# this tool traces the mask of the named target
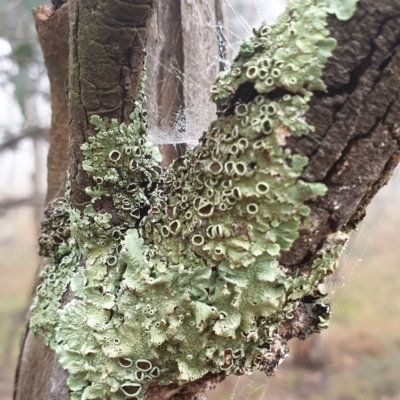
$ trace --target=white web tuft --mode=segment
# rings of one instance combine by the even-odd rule
[[[173,121],[151,120],[151,112],[148,124],[148,140],[157,145],[186,143],[190,146],[196,146],[199,138],[215,117],[216,106],[209,99],[209,91],[219,69],[228,69],[241,41],[251,35],[253,27],[258,26],[262,21],[273,22],[286,6],[288,0],[221,0],[226,11],[228,21],[227,25],[223,25],[218,21],[214,11],[214,0],[194,0],[189,2],[192,11],[190,24],[200,28],[192,33],[203,32],[207,35],[219,35],[219,46],[222,53],[226,52],[227,58],[222,58],[215,55],[211,60],[200,37],[196,44],[197,48],[195,52],[200,65],[206,66],[205,70],[199,69],[196,73],[184,74],[174,70],[173,66],[162,64],[159,60],[151,59],[163,68],[166,74],[174,74],[177,79],[183,83],[184,100],[185,108],[174,112]],[[210,87],[204,87],[204,76],[211,77]],[[212,17],[207,20],[201,10],[204,6],[206,2],[207,14]],[[183,95],[176,90],[176,95],[179,99]],[[149,53],[149,58],[153,57]]]
[[[202,105],[202,107],[191,106],[181,109],[174,113],[173,118],[174,121],[171,127],[168,123],[162,124],[150,124],[147,135],[150,142],[157,145],[170,144],[175,145],[185,143],[192,147],[196,146],[199,138],[204,131],[206,131],[209,125],[213,121],[210,117],[215,111],[215,107],[213,103],[208,100],[208,92],[204,91],[196,94],[199,95],[199,101]]]

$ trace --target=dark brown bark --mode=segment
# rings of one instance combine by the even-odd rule
[[[70,66],[68,86],[68,97],[70,121],[70,133],[69,152],[70,158],[69,169],[71,180],[71,203],[80,210],[90,201],[84,190],[91,185],[86,174],[80,167],[83,158],[80,147],[90,136],[95,135],[94,127],[89,122],[91,116],[97,115],[103,118],[115,119],[120,123],[124,122],[129,124],[135,101],[137,97],[141,71],[143,66],[144,54],[148,33],[148,26],[157,1],[136,0],[129,2],[110,2],[105,0],[96,2],[88,0],[69,0],[68,4],[70,25]]]
[[[339,43],[334,55],[328,62],[323,78],[329,87],[327,93],[316,93],[311,103],[308,121],[317,128],[314,135],[288,141],[292,150],[308,156],[310,161],[303,175],[304,179],[310,181],[322,181],[328,186],[328,194],[312,204],[314,227],[310,230],[304,230],[290,251],[282,259],[282,263],[293,268],[298,267],[313,254],[329,234],[341,230],[346,232],[353,229],[365,214],[365,207],[380,188],[387,182],[399,160],[400,122],[400,58],[398,54],[400,43],[400,2],[388,0],[377,3],[370,0],[360,1],[355,17],[347,22],[341,22],[331,17],[329,22],[331,31]]]
[[[39,7],[33,11],[40,44],[43,52],[45,64],[47,69],[50,83],[51,103],[52,113],[50,139],[50,150],[48,154],[48,185],[46,201],[47,202],[64,195],[67,176],[68,160],[67,152],[68,144],[68,119],[66,92],[66,82],[68,75],[68,16],[67,7],[65,6],[56,11],[49,7]]]

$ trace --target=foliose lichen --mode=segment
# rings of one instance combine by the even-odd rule
[[[358,1],[359,0],[328,0],[328,2],[329,12],[335,14],[338,19],[341,20],[345,21],[351,18],[354,14],[356,9],[356,5]]]
[[[39,240],[39,255],[54,259],[55,261],[59,261],[69,252],[66,244],[70,238],[71,234],[70,229],[69,206],[68,202],[65,199],[61,198],[51,202],[50,202],[45,211],[45,218],[41,225],[42,226],[41,233]]]
[[[174,382],[183,383],[197,379],[208,373],[244,374],[256,368],[271,374],[288,351],[279,339],[279,329],[289,321],[304,297],[320,298],[319,286],[334,269],[344,238],[336,236],[323,247],[308,266],[294,272],[282,268],[279,263],[281,252],[290,249],[301,228],[312,222],[307,202],[325,194],[324,184],[306,182],[300,178],[308,158],[293,154],[285,146],[287,136],[308,134],[314,129],[306,123],[305,116],[313,90],[324,90],[322,70],[336,43],[329,35],[326,19],[334,1],[292,0],[286,10],[274,25],[264,24],[254,31],[254,36],[243,43],[230,71],[219,74],[211,96],[224,110],[202,137],[198,146],[166,170],[161,169],[149,150],[145,137],[146,125],[145,99],[141,90],[130,125],[91,118],[99,133],[81,147],[85,158],[82,166],[94,183],[87,191],[93,202],[82,212],[72,208],[67,211],[72,235],[63,247],[51,249],[52,264],[45,270],[32,311],[31,329],[41,334],[58,355],[61,364],[69,373],[68,383],[73,400],[107,398],[114,400],[142,399],[147,383],[154,381],[162,385]],[[321,299],[317,301],[321,310],[316,330],[325,329],[330,312]],[[254,94],[249,98],[239,98],[242,84]],[[75,297],[69,302],[61,299],[68,286]],[[98,211],[98,204],[108,205]]]
[[[70,227],[70,210],[69,205],[65,199],[58,199],[49,204],[45,212],[46,218],[42,224],[42,233],[39,239],[39,254],[50,259],[50,263],[41,271],[40,276],[42,283],[37,286],[35,299],[31,309],[30,329],[41,334],[46,344],[54,348],[56,345],[55,334],[59,321],[58,311],[61,306],[61,299],[67,288],[70,283],[78,258],[78,253],[76,248],[75,241],[71,236]]]

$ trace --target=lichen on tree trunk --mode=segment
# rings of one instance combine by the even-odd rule
[[[369,0],[360,0],[353,18],[345,22],[329,16],[330,37],[337,39],[339,45],[326,65],[322,82],[318,76],[335,43],[326,35],[324,7],[290,2],[291,9],[272,27],[262,26],[254,39],[245,41],[231,71],[221,75],[212,91],[219,107],[219,117],[194,151],[173,164],[169,171],[161,171],[149,154],[145,145],[144,100],[140,93],[139,76],[145,32],[130,51],[133,41],[123,39],[103,54],[113,36],[99,33],[104,26],[125,29],[137,39],[137,31],[130,30],[120,11],[92,8],[90,1],[71,1],[71,66],[69,87],[71,127],[71,203],[72,239],[62,249],[81,259],[70,271],[71,290],[59,300],[62,304],[58,319],[37,321],[37,310],[49,295],[41,291],[51,289],[53,269],[48,271],[35,306],[32,329],[40,333],[57,352],[70,375],[69,384],[75,398],[132,398],[185,399],[202,398],[204,391],[230,373],[245,373],[256,367],[271,374],[286,352],[287,341],[294,337],[302,338],[324,327],[330,311],[317,287],[331,270],[345,237],[339,231],[349,231],[359,220],[367,202],[388,177],[399,159],[399,60],[396,54],[400,40],[400,33],[391,27],[400,13],[400,5],[387,0],[377,5]],[[351,7],[337,9],[333,0],[328,3],[340,18],[349,17]],[[94,48],[99,48],[101,63],[93,64]],[[114,74],[113,50],[122,74]],[[125,54],[136,54],[134,69]],[[84,43],[89,29],[92,42]],[[117,118],[111,125],[103,117]],[[313,28],[306,24],[307,18],[313,19]],[[99,18],[94,25],[91,12]],[[128,125],[131,111],[134,124]]]
[[[117,119],[121,123],[129,123],[129,116],[133,112],[137,98],[140,73],[143,63],[150,19],[154,11],[155,1],[137,1],[112,3],[105,1],[100,1],[95,4],[91,1],[69,0],[70,38],[69,42],[70,52],[70,66],[68,87],[70,122],[70,162],[69,167],[71,186],[71,202],[81,209],[90,201],[84,190],[89,184],[85,172],[81,170],[82,155],[80,147],[91,136],[95,135],[94,127],[89,123],[91,115],[100,115],[104,117]],[[114,35],[118,30],[118,41]]]

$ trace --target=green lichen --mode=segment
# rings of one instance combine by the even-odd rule
[[[345,21],[349,19],[354,15],[356,8],[356,7],[358,0],[328,0],[329,6],[329,12],[335,14],[338,19],[341,20]]]
[[[69,254],[58,260],[53,253],[52,271],[45,271],[41,290],[32,309],[31,329],[42,334],[58,355],[61,364],[69,373],[68,383],[73,400],[103,398],[114,400],[141,399],[147,383],[154,381],[162,385],[174,382],[183,383],[197,379],[208,373],[244,374],[256,368],[271,374],[287,352],[279,338],[279,329],[290,320],[304,297],[321,298],[318,287],[333,270],[344,239],[329,240],[308,265],[295,272],[286,270],[279,265],[281,253],[290,249],[302,229],[312,224],[307,202],[325,194],[327,188],[323,184],[306,182],[300,178],[309,159],[292,153],[285,146],[287,136],[308,134],[313,130],[304,119],[313,90],[324,90],[322,70],[335,45],[325,26],[330,3],[293,0],[275,25],[262,24],[253,37],[244,42],[231,70],[221,74],[212,90],[214,99],[221,105],[229,105],[232,96],[242,84],[252,84],[256,93],[250,98],[237,100],[234,106],[225,110],[202,137],[198,146],[165,171],[159,167],[145,138],[146,124],[145,100],[141,90],[130,125],[121,125],[94,117],[91,121],[99,132],[81,147],[85,160],[82,166],[94,183],[87,191],[93,200],[83,213],[74,209],[68,210],[72,238],[68,239]],[[316,301],[321,310],[317,331],[326,327],[329,311],[321,299]],[[68,285],[74,294],[74,299],[60,306]],[[55,268],[59,285],[54,285],[49,276]]]
[[[145,99],[142,93],[135,104],[135,109],[131,116],[132,123],[128,125],[124,124],[118,125],[114,119],[110,124],[96,116],[92,117],[91,122],[98,131],[97,136],[89,138],[88,142],[82,145],[82,152],[85,158],[82,164],[83,169],[91,176],[96,185],[87,189],[86,193],[92,198],[92,203],[101,198],[111,199],[121,219],[129,226],[134,226],[141,216],[149,206],[149,197],[158,182],[161,170],[156,160],[157,154],[153,147],[146,143],[146,112],[144,108]],[[144,74],[142,80],[142,87],[144,83]],[[156,155],[155,159],[152,154]]]
[[[282,14],[274,25],[263,24],[260,28],[254,30],[254,37],[247,40],[242,44],[239,54],[234,61],[230,70],[219,74],[216,84],[212,89],[213,99],[220,102],[236,91],[242,83],[250,82],[254,84],[254,88],[261,94],[268,94],[279,88],[283,88],[294,95],[291,104],[286,104],[290,111],[288,117],[291,121],[286,125],[290,130],[301,131],[301,126],[297,125],[299,116],[304,114],[304,107],[297,107],[297,102],[308,102],[314,90],[325,90],[325,85],[321,77],[324,66],[336,45],[336,40],[329,37],[326,20],[328,11],[336,12],[339,8],[336,1],[332,0],[326,1],[322,0],[316,1],[307,0],[305,1],[293,1],[289,3],[287,11]],[[354,0],[343,2],[342,13],[349,12],[349,8],[343,5],[354,4]]]
[[[39,242],[40,249],[38,254],[50,258],[51,262],[41,271],[40,276],[42,282],[36,289],[37,294],[31,309],[32,313],[30,321],[30,327],[33,332],[41,334],[46,344],[54,348],[56,345],[55,336],[55,332],[59,322],[58,311],[61,305],[62,296],[70,282],[72,275],[77,263],[78,255],[76,248],[75,241],[70,234],[70,211],[68,203],[63,199],[59,199],[49,204],[45,212],[46,218],[42,224],[42,232]]]
[[[69,239],[71,235],[70,230],[69,206],[67,201],[64,199],[58,199],[48,204],[45,213],[45,219],[42,223],[41,235],[39,239],[39,255],[51,258],[59,262],[63,257],[65,255],[69,253],[69,248],[66,243]]]

